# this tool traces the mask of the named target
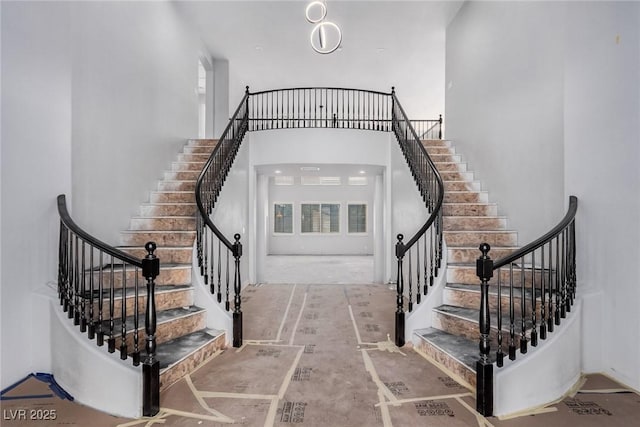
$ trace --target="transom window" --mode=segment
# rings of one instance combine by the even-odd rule
[[[339,233],[340,211],[340,204],[324,203],[303,203],[301,206],[301,233]]]

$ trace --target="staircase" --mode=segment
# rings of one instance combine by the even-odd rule
[[[444,238],[447,249],[446,285],[443,291],[443,304],[435,308],[432,314],[432,327],[415,331],[417,347],[475,389],[476,379],[475,366],[479,356],[478,341],[479,333],[480,281],[476,274],[476,260],[480,254],[479,245],[484,242],[491,244],[491,256],[495,259],[502,258],[517,249],[517,232],[508,230],[506,218],[497,216],[497,205],[488,202],[488,194],[481,190],[479,182],[473,180],[473,173],[467,170],[467,165],[461,161],[450,141],[442,140],[428,140],[422,142],[443,178],[445,190],[443,209]],[[492,313],[496,311],[497,301],[497,291],[493,285],[490,292],[490,305]],[[492,329],[492,353],[494,358],[497,345],[494,322]],[[521,309],[516,306],[516,313]]]
[[[170,170],[164,173],[164,179],[159,181],[157,191],[151,192],[150,201],[140,207],[140,216],[132,217],[129,230],[121,232],[121,250],[139,258],[144,258],[147,253],[144,248],[145,242],[154,241],[158,247],[154,254],[160,259],[161,270],[156,280],[157,340],[157,357],[160,362],[160,390],[164,389],[194,369],[224,346],[226,341],[225,333],[206,327],[206,311],[194,304],[194,294],[191,278],[193,245],[195,237],[195,218],[196,208],[194,191],[197,178],[203,166],[215,147],[217,140],[190,140],[185,146]],[[127,312],[133,312],[134,295],[126,295]],[[144,313],[144,296],[140,296],[138,305]],[[144,330],[138,334],[144,343]],[[116,313],[120,310],[117,304]]]

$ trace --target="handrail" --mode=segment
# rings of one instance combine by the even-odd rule
[[[561,232],[564,229],[573,221],[577,212],[578,204],[578,200],[576,196],[571,195],[569,198],[569,206],[564,218],[552,229],[539,238],[517,250],[511,254],[500,259],[494,262],[493,267],[494,271],[521,258],[539,248]]]
[[[396,343],[400,346],[404,345],[404,275],[408,282],[408,310],[412,312],[414,300],[413,292],[414,276],[416,288],[415,300],[418,305],[438,274],[442,256],[442,207],[444,187],[441,177],[407,116],[395,95],[395,89],[390,93],[368,90],[331,87],[304,87],[267,90],[250,93],[247,86],[245,94],[199,177],[196,186],[196,198],[199,214],[196,227],[198,263],[205,285],[209,285],[211,293],[217,294],[218,303],[222,303],[222,294],[226,294],[225,309],[229,312],[230,254],[235,258],[236,267],[233,273],[234,292],[234,346],[241,346],[241,323],[239,263],[242,250],[237,233],[234,237],[236,242],[232,243],[221,233],[209,217],[246,131],[299,128],[324,128],[370,130],[394,133],[425,202],[429,215],[424,224],[407,243],[403,243],[401,234],[396,249],[398,260],[398,305],[396,315]],[[438,139],[441,135],[442,116],[437,119],[417,121],[416,123],[433,125],[425,131],[429,132],[439,124]],[[424,272],[411,270],[412,256],[424,267]],[[408,271],[403,273],[402,262],[408,252]],[[422,258],[418,246],[419,242],[423,243]],[[228,253],[225,262],[223,243]],[[236,328],[236,313],[240,326]],[[207,235],[206,229],[211,230],[212,236]]]
[[[157,324],[155,304],[155,278],[159,275],[160,265],[159,260],[154,254],[156,247],[155,242],[147,242],[145,248],[148,254],[145,258],[139,259],[113,247],[92,236],[77,225],[70,216],[66,204],[66,196],[62,194],[56,198],[60,221],[58,281],[58,296],[63,309],[83,333],[87,332],[89,339],[96,339],[97,346],[103,346],[106,335],[109,353],[115,352],[117,339],[119,342],[120,357],[123,361],[132,356],[134,366],[140,365],[141,357],[138,332],[140,328],[139,299],[140,295],[139,274],[146,279],[145,338],[146,356],[142,363],[143,381],[142,399],[144,416],[153,416],[159,412],[159,361],[156,357],[156,332]],[[126,301],[128,285],[133,280],[133,319],[129,320]],[[133,278],[128,277],[127,268],[133,269]],[[120,309],[116,307],[116,299],[120,301]],[[116,330],[116,322],[120,322],[119,331]],[[133,352],[129,352],[129,342],[133,347]],[[105,254],[111,261],[104,262]],[[116,293],[120,294],[121,298],[116,297]]]
[[[404,256],[408,253],[407,281],[408,289],[408,309],[411,313],[413,306],[413,282],[415,278],[416,290],[415,300],[419,304],[421,300],[421,277],[422,279],[422,290],[426,296],[428,287],[432,286],[441,266],[442,252],[443,221],[442,206],[444,195],[444,186],[441,176],[417,134],[411,122],[396,97],[394,88],[392,88],[392,128],[401,147],[414,178],[426,203],[429,216],[424,224],[407,243],[404,243],[404,236],[399,234],[395,249],[397,260],[397,275],[396,286],[397,298],[395,342],[397,346],[403,346],[405,342],[405,319],[404,304],[405,292],[404,288],[405,276],[403,269]],[[412,249],[415,245],[415,276],[412,267]],[[423,258],[421,263],[419,239],[423,242]]]
[[[210,285],[211,294],[216,294],[215,279],[217,275],[217,297],[218,303],[222,303],[223,285],[223,268],[224,272],[225,297],[224,306],[226,311],[230,311],[231,307],[230,296],[230,255],[234,257],[233,278],[233,347],[242,347],[242,327],[240,259],[242,254],[241,234],[234,234],[234,243],[230,242],[211,220],[210,215],[242,141],[248,129],[248,111],[249,89],[247,85],[244,96],[229,122],[212,153],[206,162],[197,180],[195,192],[196,205],[199,213],[196,217],[196,243],[198,264],[205,283]],[[226,247],[226,266],[221,245]],[[217,238],[217,253],[215,242]]]
[[[486,416],[493,415],[493,362],[490,354],[492,341],[498,343],[495,360],[497,367],[502,367],[504,363],[503,340],[505,334],[508,341],[508,358],[515,361],[517,347],[523,355],[528,352],[528,343],[535,347],[538,343],[538,338],[545,340],[548,332],[552,332],[571,309],[576,293],[576,265],[575,220],[578,204],[577,197],[570,195],[567,212],[562,220],[547,233],[513,253],[494,262],[489,255],[490,245],[486,243],[480,245],[481,256],[477,260],[477,274],[481,282],[481,293],[479,317],[479,325],[480,337],[479,341],[480,357],[476,364],[477,411]],[[491,332],[491,315],[489,303],[489,282],[494,276],[494,272],[497,272],[495,281],[497,285],[497,331]],[[503,299],[507,299],[508,323],[508,331],[503,331]],[[508,289],[508,295],[502,295],[503,280]]]

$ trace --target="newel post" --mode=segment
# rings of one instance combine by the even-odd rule
[[[403,304],[404,281],[403,280],[403,259],[405,252],[405,247],[403,241],[403,235],[398,233],[397,237],[398,241],[396,244],[395,248],[397,260],[397,279],[396,283],[397,299],[397,308],[395,316],[395,343],[399,348],[405,345],[405,316]]]
[[[240,259],[242,255],[242,245],[240,242],[240,234],[234,234],[235,243],[233,245],[233,254],[235,261],[234,286],[234,300],[233,323],[233,347],[237,348],[242,346],[243,338],[243,315],[241,309],[241,284]]]
[[[439,128],[438,139],[441,140],[442,138],[442,122],[443,124],[442,114],[440,114],[439,117]]]
[[[155,278],[159,275],[160,269],[160,260],[155,256],[154,252],[158,246],[153,242],[149,242],[144,246],[148,253],[142,260],[142,272],[147,281],[147,300],[145,316],[146,348],[146,357],[143,363],[143,416],[154,416],[159,412],[160,402],[160,391],[159,362],[156,358],[156,338],[155,336],[157,324],[155,301]]]
[[[476,364],[476,410],[481,414],[485,416],[491,416],[493,413],[493,364],[489,361],[490,347],[490,323],[489,300],[489,287],[488,283],[493,275],[493,261],[489,256],[490,245],[486,243],[482,243],[479,248],[482,254],[477,260],[476,265],[477,276],[481,279],[481,297],[479,319],[480,340],[479,342],[480,358]]]

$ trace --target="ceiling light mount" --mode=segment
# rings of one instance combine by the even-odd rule
[[[309,23],[315,24],[310,34],[310,43],[315,52],[322,54],[328,54],[334,52],[340,47],[342,40],[342,33],[338,25],[329,21],[325,21],[327,13],[327,6],[326,1],[320,1],[316,0],[309,3],[305,10],[305,14],[306,18]]]

